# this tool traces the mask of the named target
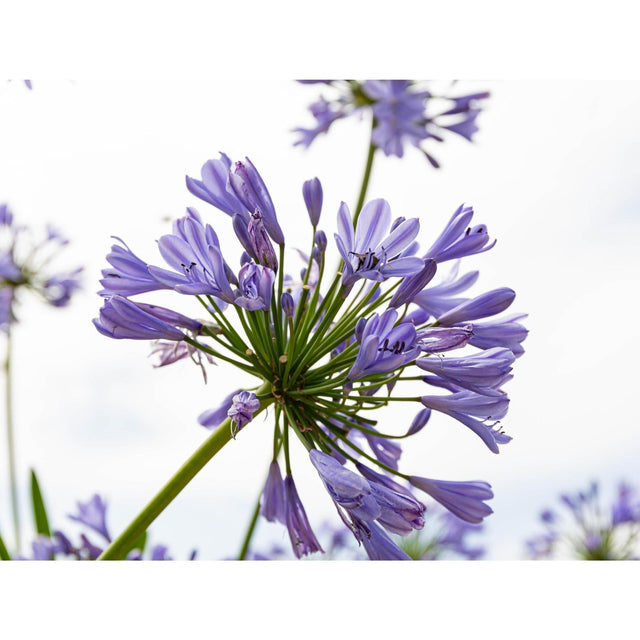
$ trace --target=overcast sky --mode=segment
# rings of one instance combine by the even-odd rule
[[[307,248],[308,223],[301,195],[302,181],[317,175],[323,182],[325,201],[321,226],[332,239],[339,202],[355,203],[366,153],[368,122],[341,121],[308,151],[293,147],[292,127],[311,124],[307,107],[319,89],[280,79],[227,80],[223,89],[213,83],[34,81],[31,92],[19,82],[0,84],[0,201],[9,203],[17,221],[40,228],[50,221],[72,240],[60,263],[85,266],[84,289],[67,309],[44,308],[24,295],[15,334],[15,415],[23,513],[26,522],[27,470],[36,467],[55,526],[72,530],[64,515],[97,491],[109,500],[112,531],[121,530],[207,435],[196,417],[247,380],[227,366],[211,367],[206,387],[197,368],[185,361],[164,369],[152,369],[147,342],[112,341],[98,334],[90,323],[100,307],[98,278],[114,235],[122,237],[140,258],[161,264],[154,240],[170,230],[170,221],[192,205],[218,230],[226,257],[234,264],[239,254],[227,216],[194,198],[184,187],[184,174],[198,177],[201,164],[223,150],[233,159],[249,156],[268,185],[290,247]],[[434,416],[428,428],[405,444],[401,469],[410,473],[445,479],[486,479],[496,492],[485,538],[493,559],[524,558],[524,540],[537,531],[537,513],[564,491],[579,490],[598,478],[609,495],[621,478],[640,485],[640,443],[635,412],[638,348],[632,334],[637,308],[640,138],[640,83],[628,82],[546,81],[459,82],[458,91],[491,90],[474,145],[456,138],[432,149],[443,166],[437,172],[412,148],[402,160],[377,156],[368,197],[386,197],[395,216],[420,217],[422,246],[429,245],[459,203],[471,204],[498,244],[491,251],[465,260],[463,267],[482,271],[473,293],[507,285],[518,292],[511,310],[528,313],[529,337],[507,389],[512,400],[504,428],[514,439],[497,457],[463,426],[443,416]],[[271,427],[260,418],[219,454],[151,527],[151,540],[168,544],[177,559],[196,547],[204,560],[235,555],[262,484],[271,455]],[[296,480],[312,523],[338,518],[315,472],[301,454],[294,459]],[[284,529],[264,523],[257,534],[265,540],[286,540]],[[0,500],[2,531],[8,538],[9,500]],[[394,409],[393,422],[412,419],[415,409]],[[176,296],[150,294],[147,299],[175,307]],[[0,495],[8,496],[6,472],[1,474]],[[198,314],[198,309],[179,299],[182,311]],[[290,250],[288,272],[296,263]]]

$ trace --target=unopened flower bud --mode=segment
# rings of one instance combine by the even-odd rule
[[[247,229],[258,263],[271,269],[276,273],[278,268],[278,262],[277,257],[264,225],[262,214],[257,208],[252,214]]]
[[[305,181],[303,185],[303,196],[313,228],[316,227],[320,218],[323,200],[323,193],[321,183],[317,177],[311,180]]]
[[[327,240],[326,235],[322,230],[316,232],[315,237],[315,244],[319,251],[323,253],[326,251],[327,244]]]
[[[293,298],[290,293],[284,292],[281,297],[281,301],[282,309],[284,313],[287,317],[292,318],[295,310],[295,306]]]

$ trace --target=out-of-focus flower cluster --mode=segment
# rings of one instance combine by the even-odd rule
[[[527,549],[529,556],[535,559],[628,560],[640,560],[640,496],[636,488],[622,481],[618,486],[616,498],[607,504],[601,495],[598,483],[593,481],[587,490],[571,494],[565,493],[559,496],[560,508],[544,510],[539,517],[545,531],[527,541]]]
[[[16,318],[16,308],[20,290],[30,290],[54,307],[63,307],[68,304],[73,294],[80,286],[79,276],[82,268],[64,272],[51,272],[49,267],[51,262],[68,242],[62,235],[51,226],[47,227],[44,237],[39,240],[34,240],[31,231],[25,226],[16,224],[12,213],[6,204],[0,204],[0,330],[7,331]]]
[[[368,112],[373,120],[371,143],[388,155],[402,157],[407,144],[417,147],[433,166],[439,168],[439,163],[423,144],[428,141],[443,142],[445,136],[452,133],[471,141],[473,136],[478,130],[476,120],[482,109],[483,101],[491,95],[485,91],[459,95],[433,91],[433,84],[406,80],[325,80],[300,82],[326,85],[324,94],[308,107],[315,120],[314,126],[307,128],[300,127],[293,130],[300,135],[295,144],[309,147],[319,134],[327,132],[336,121],[352,116],[362,116]]]
[[[86,531],[81,533],[77,542],[72,542],[69,536],[60,530],[54,530],[50,536],[39,534],[32,543],[30,556],[14,555],[13,560],[95,560],[112,540],[106,521],[107,503],[96,493],[87,503],[77,502],[77,513],[67,515],[69,519],[86,527]],[[127,556],[126,560],[174,560],[170,557],[168,548],[162,544],[156,544],[147,549],[145,534]],[[196,556],[195,549],[188,559],[193,560]]]

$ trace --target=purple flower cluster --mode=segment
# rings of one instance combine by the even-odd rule
[[[422,146],[426,141],[442,142],[447,134],[454,133],[470,141],[478,129],[476,122],[482,108],[482,101],[490,97],[488,91],[456,96],[438,94],[428,84],[406,80],[332,80],[321,82],[334,96],[329,100],[322,96],[308,107],[316,123],[311,128],[295,128],[299,136],[295,144],[309,147],[319,134],[328,132],[333,123],[344,118],[369,112],[373,121],[371,143],[389,156],[402,157],[407,143],[419,149],[434,167],[439,167],[438,161]]]
[[[31,545],[32,557],[14,556],[13,560],[55,560],[61,557],[70,560],[96,560],[112,540],[106,521],[107,504],[100,495],[96,494],[87,502],[77,502],[77,513],[67,515],[69,519],[82,525],[88,529],[80,534],[79,542],[73,543],[67,535],[59,530],[54,531],[50,537],[45,535],[38,535]],[[145,547],[146,535],[144,540],[128,553],[127,560],[171,560],[167,546],[160,544],[153,545],[147,552]],[[193,560],[196,556],[195,549],[191,554],[189,559]],[[97,534],[98,538],[92,538]]]
[[[34,240],[29,229],[16,223],[12,213],[6,204],[0,204],[0,330],[6,332],[16,319],[15,308],[19,298],[18,292],[23,289],[30,289],[38,294],[50,305],[56,307],[64,307],[69,303],[73,294],[80,286],[81,267],[72,271],[48,274],[48,265],[68,242],[53,227],[47,227],[44,239]]]
[[[592,482],[586,491],[580,491],[572,494],[566,493],[559,495],[560,509],[546,509],[539,515],[544,531],[526,542],[528,555],[534,559],[566,559],[577,558],[583,560],[640,560],[640,547],[637,540],[640,535],[640,494],[637,489],[625,482],[619,483],[616,497],[609,506],[604,506],[598,483]]]
[[[473,208],[459,206],[425,254],[416,241],[421,225],[417,218],[392,217],[390,203],[380,198],[365,203],[354,220],[344,202],[339,206],[335,242],[342,261],[328,288],[321,287],[326,268],[327,236],[319,226],[323,203],[322,186],[317,178],[304,182],[301,200],[312,228],[310,252],[298,252],[306,264],[298,279],[285,272],[285,240],[269,190],[249,159],[234,164],[225,154],[203,165],[200,179],[186,177],[189,192],[227,215],[242,250],[238,272],[225,260],[216,231],[192,208],[173,225],[173,232],[158,239],[158,250],[169,268],[149,264],[136,256],[122,240],[111,248],[101,282],[104,303],[95,327],[109,337],[160,341],[154,348],[164,365],[189,356],[203,366],[195,353],[232,363],[261,382],[231,392],[219,406],[200,414],[199,422],[208,429],[226,428],[233,437],[260,412],[273,406],[274,422],[273,454],[259,508],[263,518],[286,526],[295,557],[323,551],[299,495],[291,468],[290,437],[301,441],[344,523],[372,560],[411,559],[391,536],[407,536],[425,525],[425,505],[412,493],[419,489],[464,523],[479,525],[491,512],[492,489],[487,482],[443,480],[400,472],[401,440],[423,431],[434,411],[454,419],[473,431],[494,454],[511,439],[500,426],[510,403],[504,388],[528,331],[514,318],[494,318],[510,306],[516,293],[504,287],[469,298],[460,295],[475,283],[478,272],[457,277],[457,263],[452,274],[434,287],[431,283],[443,263],[479,254],[495,246],[484,224],[472,225]],[[163,289],[196,298],[210,319],[202,320],[130,298]],[[417,412],[413,422],[397,434],[378,427],[372,411],[396,401],[413,403]],[[413,395],[392,395],[411,380]],[[377,113],[403,114],[403,109],[383,111],[381,98]],[[472,98],[456,102],[461,114]],[[421,101],[415,97],[408,101],[407,113]],[[378,84],[375,95],[383,96],[384,84]],[[278,461],[282,452],[285,464],[284,475]],[[236,315],[240,326],[231,324]]]

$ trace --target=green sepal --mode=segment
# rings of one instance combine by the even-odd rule
[[[31,470],[31,492],[35,526],[36,530],[39,535],[44,535],[51,538],[51,534],[46,510],[37,478],[34,470]]]

